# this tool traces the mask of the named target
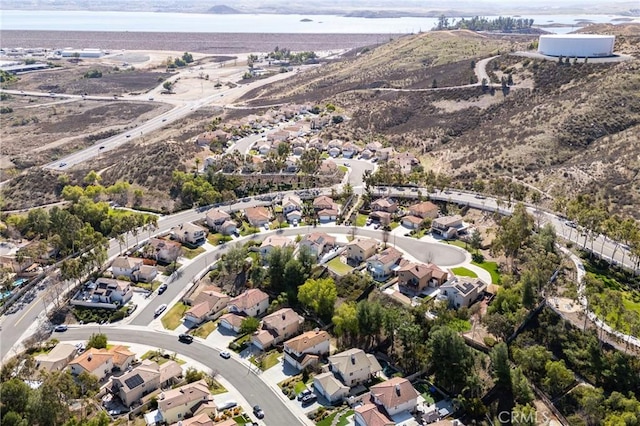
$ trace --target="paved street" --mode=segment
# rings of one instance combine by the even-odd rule
[[[292,413],[281,398],[284,397],[273,391],[255,372],[233,357],[227,360],[220,357],[217,349],[206,345],[201,339],[197,339],[191,344],[180,343],[175,335],[164,332],[151,331],[143,327],[131,327],[103,326],[100,330],[96,327],[86,327],[70,328],[66,333],[56,333],[55,337],[62,341],[69,340],[73,341],[82,340],[87,340],[91,334],[101,332],[105,333],[110,341],[125,342],[130,342],[163,349],[168,352],[173,352],[196,360],[212,370],[218,372],[241,393],[251,406],[259,404],[265,412],[264,424],[271,425],[290,425],[305,424],[306,422]]]

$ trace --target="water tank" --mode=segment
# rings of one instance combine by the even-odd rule
[[[588,57],[603,57],[612,56],[615,40],[615,35],[569,34],[562,35],[556,34],[554,35],[543,35],[539,37],[538,53],[550,56],[577,57],[581,58]]]

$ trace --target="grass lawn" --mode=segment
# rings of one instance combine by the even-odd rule
[[[156,290],[161,284],[161,281],[155,280],[150,283],[146,283],[140,282],[135,284],[135,286],[152,292]]]
[[[365,226],[366,225],[366,221],[368,216],[363,214],[358,214],[356,218],[356,226],[361,227]]]
[[[274,212],[275,214],[279,213],[283,213],[283,207],[279,205],[276,205],[274,208]]]
[[[264,371],[278,364],[279,360],[277,359],[282,355],[276,350],[272,350],[264,355],[262,358],[262,363],[258,362],[257,358],[252,356],[250,361],[255,365],[259,367]]]
[[[425,400],[425,402],[429,405],[433,404],[435,402],[427,385],[423,383],[418,383],[420,384],[415,385],[416,390],[421,393],[421,394]]]
[[[212,321],[208,321],[195,329],[192,334],[197,337],[203,338],[207,338],[210,333],[214,331],[217,327],[216,323]]]
[[[348,421],[347,418],[352,415],[354,414],[354,410],[350,410],[352,409],[349,410],[341,415],[337,424],[337,426],[346,426],[348,425]]]
[[[497,262],[486,262],[478,263],[472,260],[472,264],[480,267],[484,269],[490,273],[493,284],[500,284],[501,280],[501,276]]]
[[[347,265],[340,260],[340,256],[338,256],[333,259],[327,264],[330,269],[334,272],[339,275],[344,275],[349,273],[354,269],[348,265]]]
[[[306,384],[304,382],[300,381],[298,382],[297,382],[294,388],[296,395],[298,394],[307,388]]]
[[[221,241],[223,242],[227,242],[232,240],[233,239],[229,236],[223,235],[220,233],[210,233],[207,237],[208,242],[212,245],[219,245]]]
[[[161,355],[155,350],[150,350],[141,356],[141,359],[148,359],[157,363],[160,365],[166,363],[173,358],[170,356],[166,356]],[[185,364],[187,362],[176,357],[174,361],[181,365]]]
[[[338,413],[339,412],[334,412],[321,421],[317,423],[316,422],[316,426],[331,426],[333,422],[334,419]]]
[[[260,232],[260,230],[245,223],[239,231],[240,236],[245,236],[255,234],[259,232]]]
[[[467,250],[468,248],[468,244],[462,241],[458,240],[447,240],[446,242],[451,245],[457,246],[463,249]]]
[[[338,169],[341,171],[345,173],[347,173],[349,169],[348,168],[348,167],[341,165],[340,166],[339,164]]]
[[[458,268],[453,268],[451,269],[452,271],[455,275],[468,277],[477,278],[477,274],[474,272],[466,268],[462,267],[456,267]]]
[[[241,352],[244,347],[245,344],[250,342],[251,338],[251,334],[246,334],[237,338],[230,343],[228,347],[232,350],[236,352]]]
[[[214,395],[220,394],[228,392],[228,391],[225,387],[215,380],[211,379],[209,383],[209,388],[210,392]]]
[[[174,330],[182,323],[182,319],[185,312],[190,308],[182,302],[178,302],[162,317],[161,321],[163,325],[166,329]]]
[[[200,254],[205,252],[205,249],[202,247],[197,247],[193,249],[190,249],[186,247],[183,247],[183,256],[188,259],[192,259],[199,255]]]
[[[392,230],[398,227],[399,225],[400,227],[400,223],[395,221],[393,222],[391,222],[390,225],[389,224],[391,230]]]

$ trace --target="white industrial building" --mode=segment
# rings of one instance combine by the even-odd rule
[[[77,56],[81,58],[99,58],[105,55],[104,51],[100,49],[80,49],[66,48],[59,51],[59,55],[63,57],[73,57]]]
[[[553,35],[541,35],[539,38],[538,53],[550,56],[576,57],[580,58],[591,57],[603,57],[612,56],[615,40],[615,35],[569,34],[555,34]]]

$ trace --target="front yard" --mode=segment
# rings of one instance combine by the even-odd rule
[[[150,350],[143,354],[140,358],[143,360],[148,359],[157,363],[161,365],[169,361],[169,360],[173,360],[179,364],[182,365],[186,363],[185,361],[175,357],[175,354],[172,355],[165,353],[160,349],[158,350]]]
[[[352,267],[342,262],[340,256],[336,256],[336,257],[329,262],[328,262],[327,266],[335,273],[339,275],[345,275],[351,272],[353,269]]]
[[[501,276],[497,262],[493,262],[485,261],[480,263],[473,261],[471,263],[484,269],[490,273],[493,284],[500,284],[501,280]]]
[[[198,337],[205,339],[209,336],[210,333],[214,331],[217,327],[217,326],[216,322],[212,321],[208,321],[193,330],[192,335]]]
[[[477,278],[477,274],[474,272],[466,268],[462,267],[455,267],[457,268],[452,268],[451,270],[454,274],[458,276],[462,276],[474,278]]]
[[[183,256],[188,259],[192,259],[201,254],[205,252],[205,249],[202,247],[198,247],[191,249],[184,246],[183,247]]]
[[[272,350],[263,355],[257,357],[253,355],[250,359],[250,361],[264,371],[278,364],[279,359],[282,354],[276,350]]]
[[[161,321],[165,329],[175,330],[182,322],[182,319],[185,313],[190,307],[181,302],[177,302],[162,318]]]
[[[366,225],[366,223],[368,216],[363,214],[358,214],[356,218],[356,226],[361,227],[367,226]]]

